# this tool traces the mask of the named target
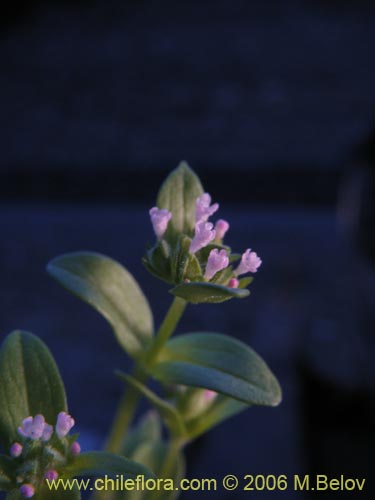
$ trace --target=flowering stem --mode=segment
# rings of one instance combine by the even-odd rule
[[[128,428],[132,421],[141,396],[136,387],[127,384],[125,392],[120,401],[106,447],[107,450],[114,453],[122,453],[123,444]],[[160,351],[173,333],[186,307],[187,302],[180,298],[176,297],[170,307],[164,320],[159,329],[146,358],[146,366],[151,365],[156,359]],[[146,381],[147,375],[137,362],[133,374],[133,378],[142,383]]]

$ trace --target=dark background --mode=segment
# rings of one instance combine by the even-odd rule
[[[354,498],[373,498],[374,398],[374,203],[375,9],[371,1],[180,1],[60,1],[12,2],[3,7],[0,22],[0,195],[1,337],[17,327],[37,333],[48,343],[60,366],[84,449],[101,445],[122,387],[111,370],[129,366],[103,319],[56,285],[44,271],[48,259],[68,251],[87,249],[105,253],[123,262],[141,283],[155,311],[156,324],[160,322],[170,300],[165,287],[146,274],[139,261],[147,242],[153,241],[147,212],[165,175],[184,158],[203,179],[204,186],[221,205],[220,215],[232,223],[227,242],[240,251],[250,246],[264,259],[247,302],[231,301],[221,306],[190,306],[179,331],[202,329],[227,332],[250,343],[267,361],[283,384],[284,400],[278,409],[254,408],[217,428],[188,449],[188,477],[221,477],[227,474],[315,474],[367,478],[366,492],[350,494]],[[254,497],[306,498],[289,490],[285,492],[255,492]],[[214,498],[247,498],[249,492],[224,493],[206,494]],[[196,498],[198,493],[183,496],[186,500]]]

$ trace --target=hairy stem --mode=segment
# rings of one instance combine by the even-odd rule
[[[129,427],[133,419],[141,396],[138,390],[133,386],[127,384],[123,395],[120,401],[106,447],[107,450],[114,453],[121,453],[123,448],[124,441]],[[159,353],[167,341],[174,332],[187,304],[183,299],[176,297],[173,301],[165,317],[149,350],[144,359],[146,367],[151,365],[156,360]],[[147,375],[138,362],[134,368],[133,378],[142,383],[146,381]]]

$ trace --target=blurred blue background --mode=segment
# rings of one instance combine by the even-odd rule
[[[225,475],[315,473],[368,479],[362,498],[373,498],[374,400],[374,328],[375,324],[374,213],[375,8],[372,1],[196,1],[32,1],[7,3],[0,19],[0,195],[1,338],[17,327],[34,332],[47,342],[60,366],[83,445],[87,448],[102,444],[122,388],[112,369],[130,367],[103,319],[54,283],[44,270],[49,259],[64,252],[87,249],[105,253],[121,261],[140,282],[155,311],[156,323],[160,322],[170,302],[168,288],[148,275],[139,262],[147,242],[154,240],[147,213],[166,174],[185,158],[203,179],[204,186],[221,205],[220,216],[232,223],[227,242],[239,252],[250,246],[264,259],[247,301],[231,301],[219,306],[190,306],[179,331],[202,329],[229,333],[250,343],[267,361],[284,386],[284,402],[277,409],[253,408],[217,428],[188,449],[188,477],[221,477]],[[254,492],[255,497],[315,499],[315,495],[290,492]],[[205,495],[214,498],[247,498],[248,492],[218,492]],[[197,493],[185,494],[183,500],[197,499]],[[317,498],[331,498],[332,493],[318,493]]]

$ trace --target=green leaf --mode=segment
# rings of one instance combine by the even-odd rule
[[[149,342],[153,334],[153,320],[151,311],[148,303],[139,286],[130,273],[119,263],[105,256],[99,254],[86,252],[77,252],[63,255],[52,260],[48,265],[47,270],[60,284],[92,306],[107,319],[111,325],[120,344],[130,355],[135,356],[142,352]]]
[[[216,285],[221,285],[227,288],[226,285],[233,276],[233,270],[232,266],[228,266],[228,267],[216,273],[212,279],[212,283]]]
[[[206,388],[223,394],[248,404],[277,406],[281,400],[281,391],[278,381],[266,364],[252,349],[242,342],[222,334],[212,333],[193,333],[179,336],[169,340],[159,356],[157,364],[152,367],[152,375],[163,383],[180,384],[189,386]]]
[[[193,304],[204,303],[220,303],[233,298],[246,298],[250,293],[248,289],[232,288],[221,285],[211,283],[199,282],[192,282],[190,283],[184,283],[179,285],[168,291],[174,295],[180,297]]]
[[[168,243],[164,240],[158,240],[155,246],[147,251],[146,256],[142,258],[142,262],[146,269],[158,278],[168,283],[173,283],[173,281],[171,266],[171,249]]]
[[[198,279],[203,279],[201,268],[198,260],[196,256],[189,253],[189,249],[191,240],[189,237],[183,236],[179,238],[179,240],[174,249],[172,267],[173,279],[175,283],[180,283],[186,278],[191,280]]]
[[[172,433],[180,437],[186,435],[186,429],[182,420],[181,416],[174,406],[159,397],[147,387],[130,376],[121,372],[118,372],[119,377],[136,388],[140,393],[144,395],[159,412],[165,423]]]
[[[246,278],[241,278],[239,281],[239,288],[243,289],[247,287],[247,286],[253,282],[254,278],[252,277],[244,277]]]
[[[154,474],[143,465],[134,461],[118,455],[106,452],[95,451],[95,452],[82,453],[75,458],[72,464],[61,470],[62,474],[65,478],[79,476],[98,476],[102,475],[115,476],[118,474],[128,478],[134,478],[139,475],[145,476],[145,479],[150,478],[154,478]]]
[[[195,214],[196,200],[204,191],[199,179],[186,162],[181,162],[177,168],[170,174],[164,182],[158,194],[157,201],[158,208],[168,210],[173,214],[164,238],[168,241],[173,243],[181,233],[192,235],[194,230],[196,216]]]
[[[241,259],[242,255],[243,254],[235,253],[230,253],[229,258],[229,260],[230,264],[231,264]]]
[[[10,444],[18,438],[17,429],[25,417],[43,414],[47,422],[53,425],[59,412],[67,410],[65,390],[58,369],[50,352],[42,341],[30,333],[19,331],[15,331],[6,338],[0,351],[0,439],[4,449],[8,449]]]

